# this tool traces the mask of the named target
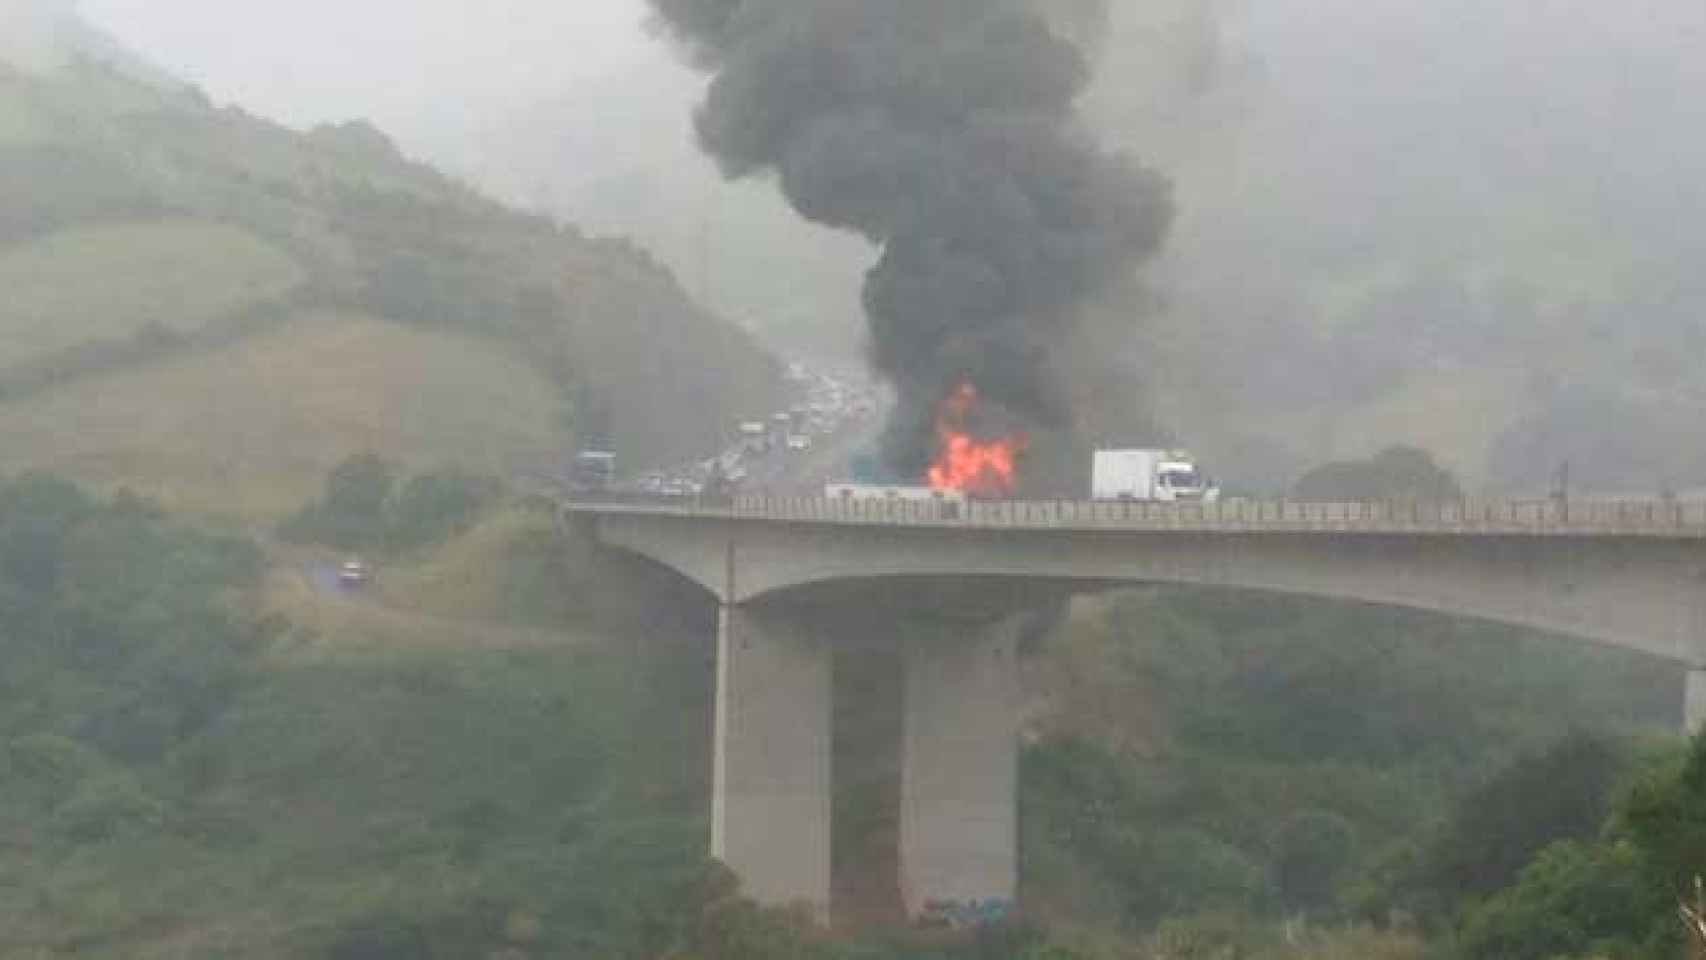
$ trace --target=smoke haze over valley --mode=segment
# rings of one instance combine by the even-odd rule
[[[1677,441],[1700,408],[1698,384],[1674,362],[1695,340],[1703,295],[1688,266],[1697,254],[1701,189],[1690,173],[1705,153],[1698,113],[1702,11],[1685,1],[1654,0],[1612,13],[1590,4],[1340,3],[1157,3],[1113,5],[1113,27],[1097,46],[1097,80],[1082,107],[1102,136],[1155,166],[1176,184],[1178,221],[1147,295],[1112,305],[1147,332],[1091,351],[1130,369],[1113,390],[1090,384],[1091,425],[1118,432],[1122,390],[1133,412],[1152,405],[1164,429],[1270,489],[1316,459],[1365,454],[1393,441],[1431,448],[1479,488],[1536,490],[1562,459],[1578,460],[1583,482],[1688,485],[1702,479],[1702,464]],[[696,293],[791,349],[854,359],[863,353],[858,285],[877,253],[858,239],[805,224],[763,183],[725,184],[693,144],[690,112],[703,83],[639,26],[644,11],[617,5],[626,21],[625,64],[475,112],[425,109],[399,123],[402,139],[514,199],[653,244]],[[1623,433],[1618,416],[1647,421],[1635,468],[1593,477],[1591,449]],[[1542,425],[1585,395],[1599,415],[1570,441]]]
[[[1706,483],[1706,458],[1681,440],[1706,406],[1695,366],[1678,361],[1700,346],[1706,293],[1697,276],[1706,142],[1700,100],[1706,12],[1686,0],[1646,0],[1632,5],[1310,0],[1271,3],[1155,1],[1111,5],[1112,26],[1094,44],[1097,78],[1081,108],[1102,137],[1160,170],[1176,187],[1178,221],[1145,292],[1116,297],[1086,352],[1110,370],[1086,373],[1073,402],[1092,434],[1157,433],[1185,440],[1260,489],[1285,484],[1308,463],[1406,441],[1433,450],[1478,489],[1536,490],[1567,459],[1582,482],[1650,490]],[[437,158],[506,197],[655,247],[694,293],[789,350],[855,362],[867,352],[858,287],[878,253],[858,238],[805,224],[764,182],[725,183],[694,145],[690,112],[704,84],[651,28],[640,0],[575,5],[571,13],[524,6],[502,17],[472,18],[453,3],[283,16],[180,0],[170,5],[88,0],[83,12],[184,77],[295,123],[374,115],[414,153]],[[257,55],[222,39],[248,31],[272,38]],[[1595,451],[1614,441],[1621,455],[1602,473]],[[1589,418],[1559,431],[1561,416]]]

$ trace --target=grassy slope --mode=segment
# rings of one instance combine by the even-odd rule
[[[265,522],[300,504],[338,456],[369,448],[410,465],[453,463],[499,474],[558,462],[575,440],[562,416],[571,401],[591,397],[611,422],[618,450],[629,465],[675,462],[716,449],[720,429],[777,403],[779,368],[749,336],[691,303],[672,277],[630,244],[596,240],[507,209],[397,152],[383,135],[362,123],[299,133],[187,94],[148,87],[96,67],[27,76],[0,65],[0,179],[0,229],[0,272],[0,377],[17,370],[25,385],[0,402],[1,470],[56,468],[104,489],[127,484],[174,507]],[[129,343],[146,327],[195,332],[210,326],[261,339],[237,345]],[[332,322],[327,315],[384,317],[401,325]],[[419,280],[394,277],[399,264]]]
[[[282,251],[248,232],[230,225],[180,218],[147,223],[114,223],[63,230],[28,244],[0,251],[0,288],[8,292],[0,307],[0,366],[8,366],[92,340],[124,338],[151,324],[188,333],[254,304],[283,296],[302,282],[303,270]]]
[[[541,375],[489,342],[351,315],[311,317],[234,345],[80,383],[0,408],[0,470],[51,469],[98,488],[130,487],[173,508],[259,520],[278,519],[317,492],[329,468],[344,457],[367,449],[419,468],[450,462],[502,475],[517,461],[561,446],[554,391]]]

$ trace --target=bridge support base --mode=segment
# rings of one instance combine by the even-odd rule
[[[992,627],[946,626],[909,637],[903,651],[905,711],[901,750],[899,869],[902,898],[909,915],[977,925],[999,917],[1013,905],[1017,883],[1017,743],[1020,695],[1016,660],[1019,629],[1012,621]]]
[[[1686,679],[1684,714],[1684,731],[1690,736],[1700,734],[1706,727],[1706,666],[1689,669]]]
[[[712,854],[742,878],[744,894],[765,905],[804,904],[827,923],[831,876],[831,654],[827,645],[808,634],[801,624],[785,617],[737,607],[723,607],[719,616],[712,814]]]

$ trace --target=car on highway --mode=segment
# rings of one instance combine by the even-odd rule
[[[339,566],[337,575],[339,584],[350,587],[356,587],[368,583],[371,579],[372,573],[371,569],[365,561],[356,557],[350,557]]]
[[[803,434],[789,434],[786,440],[786,446],[789,451],[798,452],[808,450],[811,446],[811,440],[810,436]]]

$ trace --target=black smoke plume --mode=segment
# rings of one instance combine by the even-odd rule
[[[696,116],[698,139],[730,179],[773,172],[791,206],[810,221],[863,234],[883,251],[863,289],[873,362],[896,386],[900,401],[884,450],[892,467],[917,476],[934,453],[934,408],[959,380],[968,379],[990,400],[1024,421],[1046,428],[1069,428],[1068,393],[1050,356],[1068,341],[1083,303],[1159,249],[1173,215],[1168,183],[1128,158],[1102,150],[1081,128],[1074,106],[1092,74],[1087,56],[1068,36],[1085,36],[1081,20],[1068,31],[1057,16],[1058,0],[649,0],[662,21],[713,79]]]

